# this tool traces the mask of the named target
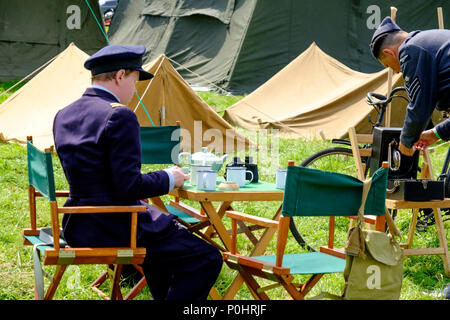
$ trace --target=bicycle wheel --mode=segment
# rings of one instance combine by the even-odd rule
[[[296,240],[301,246],[310,251],[319,251],[320,246],[327,246],[329,219],[328,217],[292,217],[290,223],[290,229],[292,234]],[[300,165],[306,167],[327,171],[337,172],[357,177],[356,168],[351,149],[342,147],[332,147],[320,151],[312,155],[303,161]],[[345,217],[335,217],[335,247],[340,248],[344,247],[346,242],[350,219]]]

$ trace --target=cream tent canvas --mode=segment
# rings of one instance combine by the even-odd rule
[[[26,136],[33,136],[33,142],[40,148],[47,148],[54,145],[52,130],[54,116],[62,108],[79,98],[90,84],[90,72],[83,67],[83,63],[89,56],[73,44],[70,44],[64,51],[57,55],[51,63],[37,74],[37,75],[0,105],[0,133],[7,139],[14,139],[26,144]]]
[[[300,137],[308,139],[324,137],[328,139],[345,137],[349,127],[356,127],[358,132],[368,132],[370,128],[368,117],[371,113],[371,119],[376,121],[377,117],[372,107],[365,103],[367,92],[376,92],[382,94],[387,94],[388,86],[388,69],[376,73],[368,74],[354,71],[322,51],[314,42],[309,48],[255,91],[226,110],[223,118],[230,123],[247,129],[268,128],[280,129],[280,136],[293,137]],[[392,105],[391,127],[401,127],[403,123],[406,105],[401,98]],[[393,75],[393,87],[403,85],[401,74]]]
[[[182,139],[181,150],[189,152],[199,152],[202,146],[208,146],[208,150],[218,153],[230,153],[236,150],[245,150],[252,142],[238,132],[226,121],[215,112],[207,103],[203,101],[174,68],[165,54],[160,56],[142,67],[147,71],[155,75],[153,79],[136,83],[139,98],[135,96],[128,106],[136,113],[141,126],[164,125],[173,125],[180,120],[182,130],[181,135]]]
[[[238,133],[196,94],[175,70],[165,56],[161,56],[144,67],[156,76],[150,81],[137,83],[137,91],[142,103],[135,97],[128,107],[135,111],[142,127],[152,125],[149,116],[155,125],[173,125],[177,120],[181,121],[182,151],[199,152],[202,146],[208,146],[210,151],[218,153],[230,153],[236,150],[241,150],[250,143],[246,138]],[[52,130],[54,117],[59,110],[78,99],[91,84],[91,74],[83,66],[88,55],[74,45],[71,44],[31,80],[0,105],[0,134],[7,140],[13,139],[25,144],[27,136],[33,136],[34,144],[41,148],[48,148],[54,144]],[[161,122],[161,107],[165,106],[165,121]]]

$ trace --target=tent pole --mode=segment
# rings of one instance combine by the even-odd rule
[[[391,125],[391,103],[389,103],[387,107],[386,114],[385,123],[385,127],[390,127]],[[387,94],[389,95],[392,90],[392,86],[393,70],[390,68],[389,67],[388,74],[388,90]],[[390,7],[391,13],[391,17],[394,22],[396,21],[396,17],[397,9],[396,7]]]
[[[438,7],[437,9],[438,19],[439,29],[444,29],[444,25],[443,14],[442,7]]]
[[[163,75],[161,79],[162,83],[163,90],[162,91],[162,104],[160,112],[161,117],[160,120],[160,125],[162,126],[166,125],[166,118],[165,97],[165,92],[166,86],[165,75]]]

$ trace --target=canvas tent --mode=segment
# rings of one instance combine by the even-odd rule
[[[353,70],[323,52],[314,42],[305,52],[300,55],[273,77],[259,88],[226,110],[223,118],[232,124],[249,129],[266,128],[272,128],[280,130],[280,135],[289,137],[320,138],[322,134],[328,139],[345,137],[349,127],[356,126],[358,132],[367,132],[370,127],[367,117],[374,109],[365,103],[367,92],[387,93],[388,69],[370,74],[361,73]],[[401,127],[404,119],[405,104],[402,100],[393,105],[391,127]],[[395,75],[393,79],[394,87],[402,85],[401,75]],[[375,120],[377,115],[373,114],[371,119]]]
[[[26,76],[65,49],[72,42],[85,52],[91,54],[107,44],[106,40],[91,10],[94,12],[99,24],[103,24],[97,0],[57,0],[24,0],[18,1],[0,0],[0,81],[5,81],[21,79]]]
[[[41,148],[47,148],[54,144],[52,130],[54,116],[62,108],[79,98],[91,83],[91,73],[82,66],[89,56],[72,43],[46,67],[24,86],[8,98],[4,103],[0,104],[0,133],[6,139],[15,139],[21,142],[26,142],[26,137],[32,135],[37,146]],[[175,124],[175,120],[180,120],[182,129],[182,148],[187,152],[200,151],[201,146],[211,146],[216,153],[233,152],[232,147],[243,149],[249,142],[246,138],[240,135],[196,94],[173,68],[163,55],[145,67],[156,76],[150,81],[138,83],[138,95],[155,125],[161,125],[159,113],[163,104],[166,110],[166,125]],[[136,113],[141,126],[151,125],[149,118],[141,104],[136,105],[136,97],[129,105]],[[229,150],[219,148],[220,139],[225,142],[227,137],[235,140],[235,144],[228,144]]]
[[[402,0],[332,0],[310,1],[286,0],[131,0],[121,0],[115,12],[108,34],[111,42],[121,44],[144,44],[150,52],[146,61],[151,61],[162,53],[179,64],[173,63],[179,73],[192,85],[213,87],[219,86],[233,93],[251,92],[265,82],[309,47],[312,42],[316,42],[323,50],[353,70],[368,73],[379,72],[383,68],[372,57],[369,50],[369,42],[374,31],[384,17],[390,14],[390,6],[397,6],[397,22],[407,31],[422,29],[438,28],[437,7],[443,7],[445,26],[449,26],[450,2],[445,0],[422,0],[418,1]]]
[[[329,139],[346,137],[349,127],[355,127],[358,133],[369,133],[371,129],[371,121],[375,121],[379,118],[376,110],[365,102],[368,92],[374,92],[388,96],[388,69],[373,73],[362,73],[351,69],[321,50],[314,42],[309,48],[259,88],[227,109],[224,114],[223,118],[233,125],[248,129],[270,128],[279,130],[279,134],[284,137],[323,138]],[[391,127],[402,127],[406,112],[407,102],[402,99],[394,99],[391,105]],[[400,74],[394,74],[392,80],[392,88],[404,86],[404,81]],[[440,112],[434,111],[432,119],[435,124],[443,120]],[[406,96],[406,92],[402,91],[398,93]]]
[[[67,49],[55,57],[55,59],[24,86],[11,95],[7,100],[0,105],[0,133],[7,139],[15,139],[22,143],[26,143],[26,137],[32,135],[36,145],[41,148],[48,148],[54,144],[52,132],[53,120],[58,110],[79,98],[83,93],[86,88],[90,86],[90,72],[83,68],[83,63],[89,56],[73,44],[70,44]]]
[[[181,131],[182,141],[181,149],[190,152],[199,152],[202,146],[208,146],[210,150],[220,153],[230,153],[234,150],[242,150],[248,147],[251,142],[240,134],[205,102],[197,94],[180,75],[171,64],[166,56],[162,55],[142,68],[155,75],[152,79],[136,83],[139,98],[135,96],[128,106],[135,112],[142,126],[161,125],[161,124],[174,125],[177,121],[181,121],[181,127],[185,132]]]

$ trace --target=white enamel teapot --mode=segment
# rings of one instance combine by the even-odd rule
[[[183,156],[188,158],[188,163],[189,167],[194,166],[210,166],[212,171],[213,170],[219,171],[221,168],[225,160],[228,156],[228,153],[220,157],[217,156],[212,153],[208,152],[207,147],[202,147],[201,152],[197,152],[193,154],[186,152],[181,152],[178,157],[178,161],[181,165]]]

